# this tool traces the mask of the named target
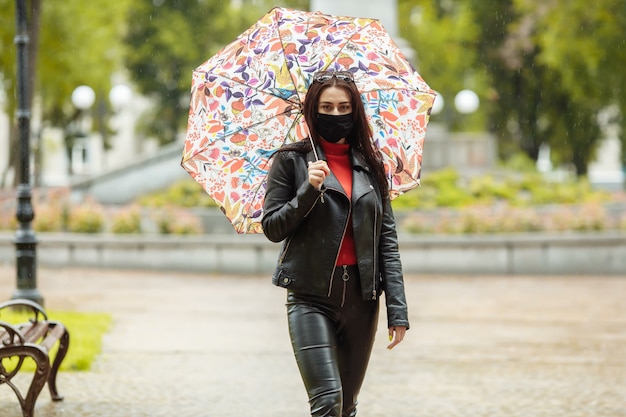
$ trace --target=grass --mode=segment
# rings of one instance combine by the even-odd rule
[[[112,317],[106,313],[80,312],[65,312],[47,311],[48,319],[63,323],[70,334],[70,342],[68,352],[61,366],[60,371],[86,371],[90,369],[95,358],[101,353],[102,337],[110,328],[112,321]],[[6,309],[0,312],[0,320],[14,325],[25,322],[32,317],[32,313],[21,312]],[[18,358],[14,357],[2,360],[2,365],[8,370],[14,368],[18,362]],[[35,363],[31,358],[27,358],[22,366],[22,370],[35,371]],[[50,351],[50,356],[54,357],[58,349],[58,341]]]

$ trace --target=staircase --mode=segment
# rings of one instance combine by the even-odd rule
[[[183,145],[177,142],[161,147],[156,154],[141,159],[136,162],[116,170],[72,184],[71,189],[73,201],[81,201],[88,196],[101,204],[108,205],[120,205],[130,203],[139,196],[168,188],[173,183],[190,176],[180,165],[182,154]]]

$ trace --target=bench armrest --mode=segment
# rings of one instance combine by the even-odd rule
[[[25,341],[24,337],[18,328],[4,321],[0,321],[0,347],[5,346],[12,346],[18,344],[24,345]],[[18,341],[19,339],[19,343],[16,342],[16,337]]]
[[[44,310],[42,306],[30,300],[26,299],[15,299],[0,303],[0,310],[10,307],[26,307],[31,310],[34,314],[34,322],[39,321],[39,315],[43,316],[43,320],[47,321],[48,319],[47,315]],[[1,318],[1,311],[0,316]]]

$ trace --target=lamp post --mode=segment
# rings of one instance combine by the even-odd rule
[[[464,115],[469,115],[477,111],[480,105],[480,100],[478,96],[474,91],[467,89],[462,89],[454,96],[454,107],[459,114]],[[444,120],[446,120],[448,126],[455,124],[456,117],[454,113],[446,108],[444,100],[440,93],[436,92],[436,97],[432,107],[431,114],[435,115],[444,112]]]
[[[132,90],[125,84],[119,84],[112,87],[109,93],[109,99],[113,107],[113,110],[116,112],[125,106],[131,101],[132,97]]]
[[[110,142],[107,142],[108,147],[104,151],[112,151],[106,154],[107,165],[105,169],[110,168],[109,164],[119,164],[125,155],[134,154],[140,151],[134,132],[135,118],[134,109],[130,105],[133,101],[133,92],[129,86],[123,82],[112,87],[109,93],[109,101],[111,105],[111,111],[108,115],[107,124],[101,123],[103,130],[111,135]]]
[[[75,88],[71,95],[71,101],[77,112],[76,117],[71,126],[71,136],[72,134],[70,165],[71,163],[70,172],[73,174],[84,174],[84,169],[90,156],[89,151],[90,126],[85,126],[86,122],[90,123],[86,116],[86,112],[94,105],[96,97],[94,90],[90,87],[86,85],[82,85]]]
[[[71,98],[72,104],[80,111],[85,111],[89,109],[94,104],[95,100],[95,94],[94,90],[90,87],[86,85],[82,85],[75,88],[72,93]]]
[[[459,113],[466,114],[470,114],[475,112],[478,108],[480,103],[478,95],[474,91],[467,89],[465,89],[458,92],[455,97],[454,101],[455,107]]]
[[[32,195],[30,183],[30,103],[27,84],[28,64],[27,60],[29,39],[26,5],[26,0],[16,0],[16,34],[14,40],[17,52],[17,81],[16,86],[18,135],[19,147],[19,184],[17,190],[17,206],[16,215],[19,225],[14,242],[16,249],[16,261],[17,287],[11,298],[24,298],[42,304],[44,300],[37,289],[36,270],[36,250],[37,240],[32,227],[34,212],[31,199]]]

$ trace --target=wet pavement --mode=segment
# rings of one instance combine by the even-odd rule
[[[385,313],[381,319],[370,367],[360,398],[359,417],[626,417],[626,277],[414,276],[405,277],[412,327],[403,343],[392,351],[386,350]],[[289,345],[284,305],[285,291],[271,285],[269,277],[219,276],[183,273],[39,268],[38,285],[48,310],[104,311],[111,313],[115,322],[103,341],[103,352],[89,372],[62,372],[57,383],[66,400],[52,404],[46,387],[37,401],[36,417],[87,416],[154,417],[159,416],[200,417],[307,417],[308,404]],[[0,384],[0,417],[22,416],[12,390]],[[0,301],[10,298],[16,284],[13,266],[0,266]]]

